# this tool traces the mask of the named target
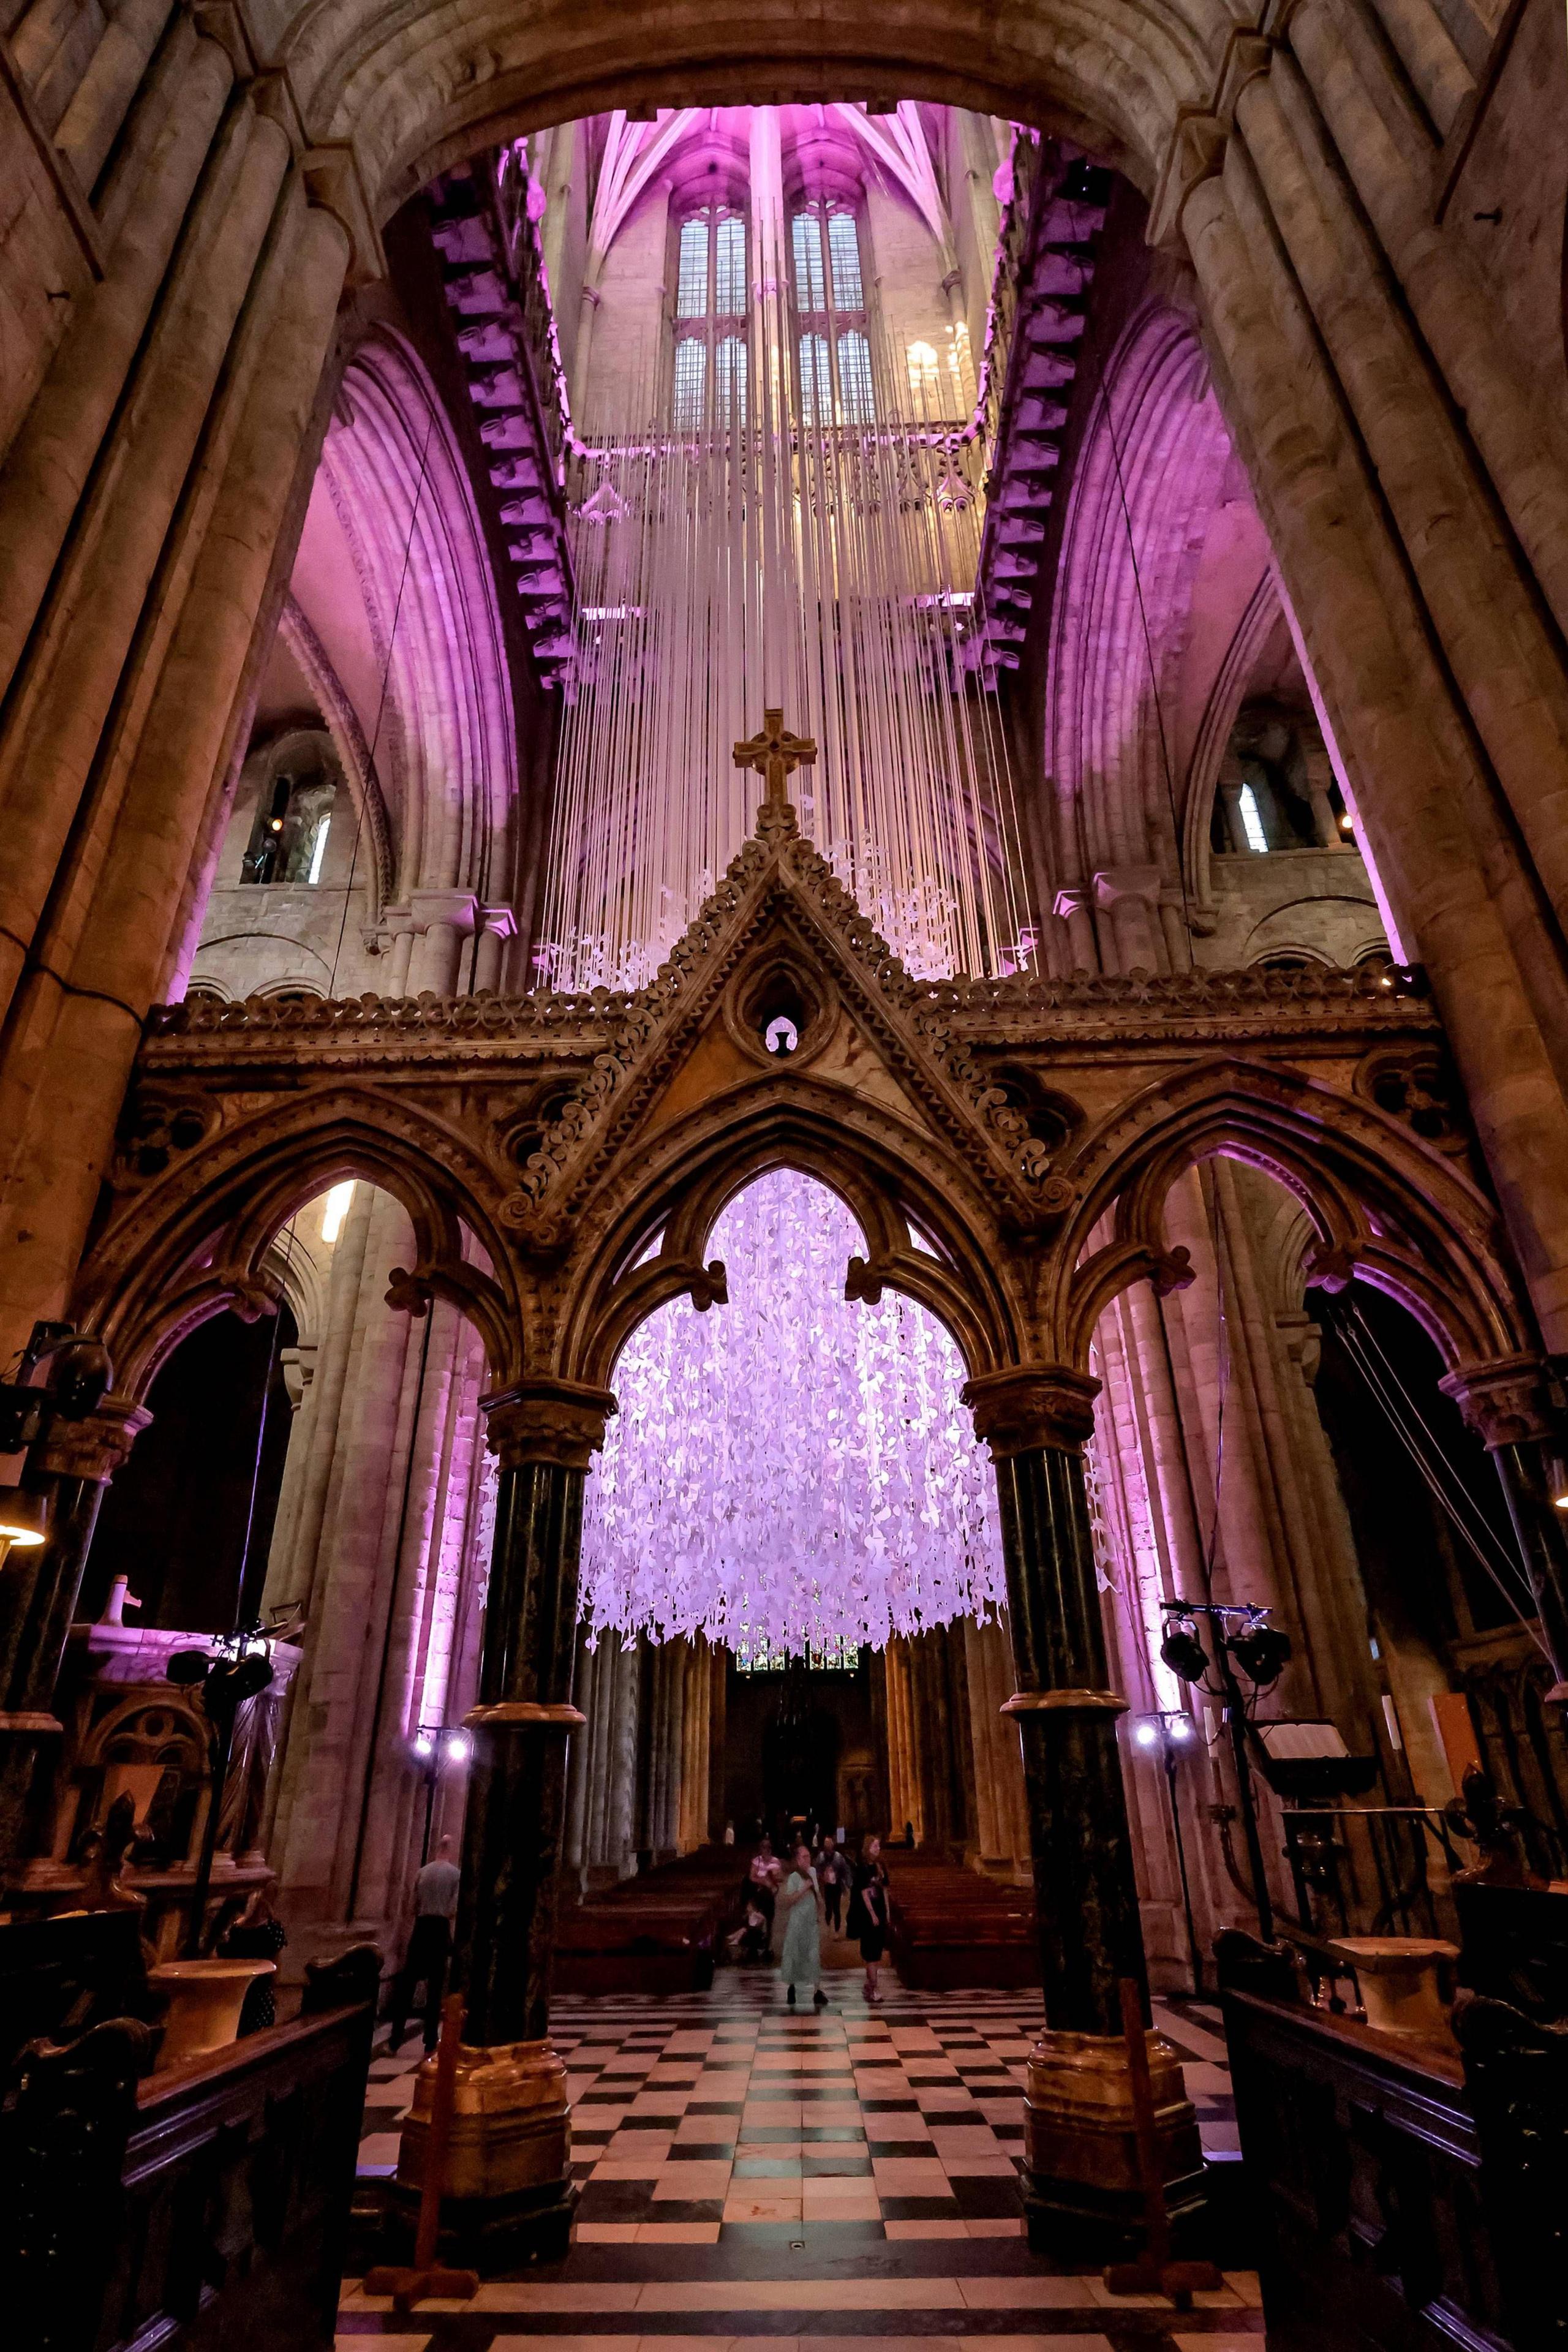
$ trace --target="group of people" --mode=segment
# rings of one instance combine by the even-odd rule
[[[872,2004],[879,2000],[879,1972],[888,1937],[888,1880],[878,1836],[866,1836],[853,1863],[830,1832],[815,1847],[804,1837],[791,1844],[782,1858],[774,1853],[771,1837],[764,1833],[747,1872],[745,1921],[737,1939],[738,1956],[762,1959],[775,1944],[789,2007],[797,2006],[797,1993],[810,1988],[815,2007],[826,2007],[827,1997],[821,1983],[823,1925],[857,1941],[865,1969],[864,1998]],[[840,1925],[847,1894],[847,1919]]]

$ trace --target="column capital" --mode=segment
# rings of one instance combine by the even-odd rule
[[[79,1422],[54,1418],[40,1446],[37,1466],[47,1475],[107,1483],[125,1461],[138,1434],[153,1418],[149,1408],[110,1394],[94,1413]]]
[[[1034,1364],[1006,1368],[973,1378],[963,1390],[963,1401],[973,1412],[976,1435],[988,1445],[994,1462],[1046,1447],[1078,1454],[1094,1429],[1094,1402],[1101,1384],[1098,1380],[1069,1366]]]
[[[1152,906],[1159,900],[1162,876],[1157,866],[1147,863],[1116,866],[1097,871],[1092,877],[1095,903],[1105,908],[1113,907],[1120,899],[1130,898]]]
[[[586,1471],[594,1453],[603,1445],[607,1420],[618,1410],[614,1393],[582,1383],[541,1378],[523,1381],[484,1401],[487,1421],[487,1441],[505,1469],[542,1463]]]
[[[416,887],[409,892],[409,902],[413,927],[416,932],[424,932],[437,925],[447,925],[467,935],[475,928],[479,907],[477,896],[473,891],[457,888]]]
[[[479,906],[477,909],[477,927],[484,932],[501,940],[517,936],[518,925],[514,910],[510,906],[502,904]]]
[[[1552,1371],[1544,1359],[1534,1354],[1521,1353],[1482,1363],[1462,1365],[1440,1380],[1438,1388],[1457,1403],[1467,1425],[1479,1434],[1489,1450],[1543,1442],[1561,1433],[1562,1416],[1553,1410],[1549,1390]]]

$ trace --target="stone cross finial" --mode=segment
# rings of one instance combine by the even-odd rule
[[[782,710],[765,709],[763,729],[755,737],[734,744],[734,765],[758,772],[765,781],[765,793],[758,821],[781,814],[787,804],[786,780],[796,768],[813,764],[816,755],[816,740],[796,737],[784,729]]]

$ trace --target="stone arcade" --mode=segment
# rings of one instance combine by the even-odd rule
[[[13,0],[1,19],[0,802],[0,2176],[25,2341],[281,2347],[363,2332],[451,2349],[535,2328],[859,2333],[1066,2330],[1112,2345],[1532,2346],[1564,2323],[1531,2145],[1560,2137],[1568,1820],[1568,449],[1563,310],[1568,40],[1548,0],[1273,0],[1261,11],[913,0],[884,24],[842,6],[326,5]],[[824,1337],[814,1364],[843,1446],[808,1468],[861,1516],[793,1528],[812,1633],[733,1622],[675,1550],[683,1333],[802,1316],[790,1217],[760,1293],[725,1256],[739,1203],[831,1196],[845,1315],[887,1321],[873,1410]],[[824,2020],[727,1958],[756,1837],[838,1828],[883,1839],[894,1916],[885,2015],[829,1937]],[[444,1838],[459,1850],[454,2064],[400,2063],[376,2021]],[[1089,2268],[1139,2239],[1158,2194],[1184,2244],[1226,2270],[1194,2313],[1117,2298]],[[445,2250],[484,2274],[478,2302],[399,2313],[358,2281],[407,2244],[432,2178]],[[579,1582],[605,1520],[616,1502],[648,1562],[635,1600]],[[919,1488],[946,1459],[985,1525],[922,1584],[940,1499]],[[758,1394],[705,1397],[697,1507],[725,1521],[722,1431]]]

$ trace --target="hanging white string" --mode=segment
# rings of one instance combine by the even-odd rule
[[[847,1259],[865,1244],[847,1209],[822,1185],[791,1171],[756,1181],[722,1214],[711,1244],[729,1269],[730,1304],[700,1315],[684,1300],[661,1308],[633,1334],[612,1375],[620,1407],[586,1488],[583,1533],[582,1612],[593,1633],[704,1634],[738,1650],[795,1654],[906,1634],[1000,1606],[1005,1589],[994,1479],[961,1400],[964,1367],[951,1336],[926,1309],[889,1290],[876,1307],[844,1299]]]
[[[979,556],[982,449],[915,414],[906,373],[876,355],[876,422],[803,424],[784,268],[758,263],[742,418],[678,435],[666,425],[602,437],[574,470],[574,552],[580,599],[576,699],[565,716],[538,963],[545,983],[568,990],[642,986],[692,919],[754,824],[756,782],[731,766],[731,744],[752,732],[766,703],[821,746],[816,767],[795,788],[802,824],[883,936],[918,976],[1003,973],[1026,964],[1032,950],[1018,825],[1004,733],[994,705],[960,657]]]

